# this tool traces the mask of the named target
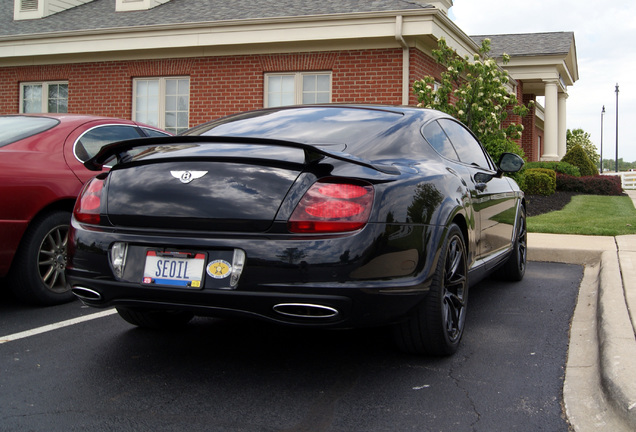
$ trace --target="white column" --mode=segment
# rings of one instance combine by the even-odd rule
[[[559,134],[558,123],[559,119],[558,110],[558,87],[556,81],[545,82],[545,110],[544,133],[544,144],[543,153],[540,160],[547,160],[545,161],[559,160],[558,149],[558,142]]]
[[[559,93],[558,96],[558,155],[560,160],[564,156],[566,152],[567,130],[567,115],[566,117],[567,109],[566,110],[567,104],[566,102],[568,97],[568,93]]]

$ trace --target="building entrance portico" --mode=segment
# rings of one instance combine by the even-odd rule
[[[567,89],[578,80],[578,70],[574,34],[570,32],[558,32],[554,33],[544,33],[479,36],[471,37],[479,43],[486,38],[491,39],[491,55],[498,60],[505,53],[511,56],[510,63],[501,66],[507,70],[512,78],[520,84],[524,102],[532,100],[536,101],[537,97],[544,97],[544,106],[537,104],[535,111],[536,118],[531,122],[534,130],[524,132],[532,135],[532,142],[529,149],[524,147],[528,160],[558,161],[566,154],[567,112]]]

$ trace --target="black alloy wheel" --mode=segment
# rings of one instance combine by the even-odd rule
[[[516,227],[515,238],[513,245],[513,249],[508,259],[495,273],[495,277],[502,280],[511,281],[520,281],[524,278],[527,262],[527,237],[526,214],[525,207],[522,206],[519,211]]]
[[[394,337],[399,347],[404,351],[412,353],[445,356],[453,354],[457,350],[464,331],[466,317],[468,293],[468,277],[467,254],[464,237],[460,229],[455,223],[448,228],[448,233],[440,254],[430,291],[423,303],[419,305],[410,318],[406,321],[395,326],[394,331]]]

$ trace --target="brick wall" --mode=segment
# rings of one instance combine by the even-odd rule
[[[533,105],[528,114],[523,119],[522,123],[524,127],[524,130],[521,141],[521,145],[528,161],[537,161],[540,156],[538,153],[538,145],[536,121],[536,115],[535,111],[536,109]],[[528,94],[523,96],[523,104],[527,105],[532,101],[536,102],[536,96],[533,94]]]
[[[421,79],[425,76],[433,76],[437,81],[441,81],[441,73],[445,70],[442,66],[436,63],[435,60],[419,50],[411,50],[410,59],[410,64],[411,64],[409,81],[411,84],[415,81]],[[417,105],[417,96],[411,91],[409,102],[410,105]]]
[[[128,118],[132,118],[132,78],[145,77],[190,76],[190,127],[218,117],[263,106],[264,73],[272,72],[332,71],[332,102],[337,103],[374,103],[397,105],[402,104],[402,48],[388,49],[297,53],[128,61],[99,62],[75,64],[0,68],[0,114],[19,113],[19,91],[21,82],[67,80],[69,84],[69,112]],[[430,57],[417,49],[410,49],[410,84],[428,74],[439,79],[443,68]],[[540,132],[535,126],[534,110],[523,121],[525,132],[520,143],[529,161],[538,158],[537,137]],[[534,95],[523,97],[521,82],[518,88],[518,99],[526,103]],[[408,104],[417,104],[416,97],[411,91]],[[511,116],[510,121],[521,121],[517,116]]]
[[[264,75],[268,72],[316,71],[332,71],[332,101],[336,103],[377,103],[395,105],[401,103],[402,49],[392,49],[366,50],[260,55],[129,61],[120,61],[57,65],[0,68],[0,114],[10,114],[19,112],[19,91],[21,82],[65,80],[69,82],[69,112],[128,118],[132,118],[132,82],[134,77],[190,76],[190,127],[223,115],[263,107]]]

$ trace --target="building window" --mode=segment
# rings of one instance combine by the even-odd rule
[[[189,125],[189,77],[171,77],[169,78],[141,78],[133,80],[133,106],[134,120],[163,129],[172,133],[177,134],[188,129]]]
[[[331,73],[327,72],[321,72],[299,73],[265,74],[265,107],[273,107],[286,105],[303,104],[314,104],[327,103],[331,102]]]
[[[68,113],[68,82],[39,82],[37,83],[22,83],[20,93],[20,113]]]

